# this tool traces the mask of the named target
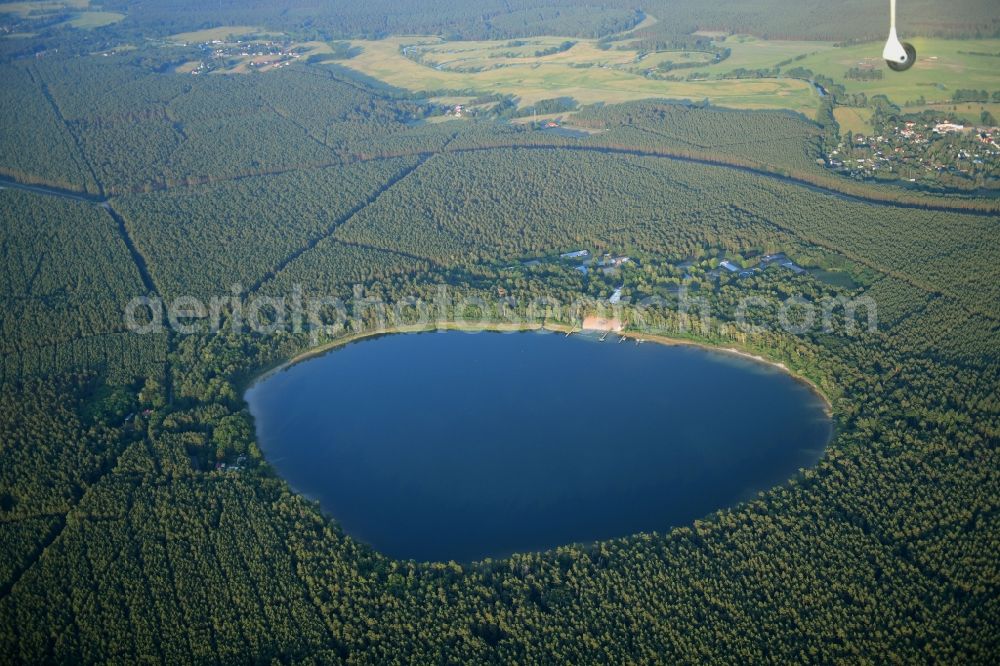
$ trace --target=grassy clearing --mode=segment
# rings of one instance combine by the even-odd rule
[[[834,109],[834,116],[842,132],[847,132],[858,133],[866,135],[872,134],[873,130],[871,123],[872,113],[872,109],[860,108],[838,107]]]
[[[545,122],[549,121],[562,122],[576,114],[573,110],[568,112],[546,114],[540,114],[517,118],[510,120],[511,124],[516,125],[527,125],[536,122]]]
[[[504,41],[475,41],[449,42],[441,40],[405,46],[407,54],[420,59],[421,63],[439,70],[456,72],[503,67],[533,66],[544,64],[568,64],[623,65],[635,62],[638,54],[634,51],[601,50],[590,40],[569,40],[557,37],[539,37]],[[566,41],[576,41],[571,49],[542,56],[536,55],[540,52],[559,48]]]
[[[854,93],[863,92],[868,95],[885,94],[898,105],[923,97],[927,103],[949,102],[955,89],[1000,90],[1000,56],[972,55],[972,52],[987,53],[1000,53],[1000,39],[974,40],[953,40],[918,38],[912,40],[919,56],[912,69],[902,73],[891,72],[885,66],[881,58],[882,43],[871,43],[827,50],[808,56],[797,64],[828,76],[845,85],[848,92]],[[884,72],[882,80],[858,81],[843,78],[846,71],[852,67],[877,68]]]
[[[692,63],[707,66],[711,64],[714,58],[714,54],[701,51],[660,51],[641,56],[623,68],[634,73],[641,73],[669,62],[686,65]]]
[[[633,50],[601,50],[595,40],[577,39],[571,49],[540,57],[535,53],[559,45],[568,38],[554,36],[511,40],[450,42],[437,37],[395,37],[382,40],[351,42],[362,50],[360,56],[338,63],[393,85],[410,90],[447,90],[513,94],[524,105],[559,96],[570,96],[584,104],[599,102],[614,103],[654,97],[708,101],[721,106],[757,109],[788,109],[812,116],[817,106],[817,96],[805,82],[783,78],[734,80],[720,78],[737,68],[760,69],[804,67],[844,84],[850,93],[884,94],[899,105],[924,97],[927,104],[948,103],[955,88],[1000,90],[1000,57],[972,53],[1000,53],[1000,40],[962,40],[914,39],[920,58],[913,69],[905,73],[888,72],[881,59],[881,44],[872,43],[840,48],[829,42],[768,40],[738,35],[725,37],[721,43],[731,49],[731,56],[717,65],[709,63],[710,55],[697,52],[668,52],[645,55]],[[704,66],[674,72],[684,78],[696,71],[700,80],[669,81],[647,78],[643,72],[667,60],[678,62],[705,62]],[[851,67],[876,67],[884,71],[883,79],[872,81],[847,80],[845,74]],[[869,122],[863,113],[852,116],[842,111],[843,120],[858,131]],[[966,111],[978,117],[984,105]]]
[[[738,68],[755,69],[769,69],[785,61],[808,54],[820,55],[835,50],[832,42],[765,40],[755,37],[743,35],[728,36],[720,44],[731,49],[730,57],[708,70],[714,73],[728,72]],[[785,68],[793,67],[802,63],[795,62]]]
[[[33,15],[46,14],[70,9],[77,10],[86,10],[89,6],[89,0],[39,0],[19,2],[0,3],[0,14],[16,14],[20,17],[25,18]]]
[[[429,101],[433,103],[447,106],[462,105],[467,105],[476,98],[474,96],[454,95],[442,96],[429,98]]]
[[[810,269],[809,274],[813,277],[821,281],[831,285],[851,290],[858,288],[860,285],[849,272],[837,270],[815,269]]]
[[[981,115],[983,111],[988,111],[996,118],[1000,118],[1000,103],[944,103],[940,104],[905,107],[906,112],[920,112],[929,110],[955,117],[969,125],[981,124]]]
[[[224,26],[196,31],[174,34],[170,39],[174,41],[190,43],[197,43],[210,42],[215,40],[226,41],[245,36],[258,36],[278,33],[269,33],[258,26],[244,26]]]
[[[92,29],[114,24],[124,19],[125,15],[117,12],[93,11],[88,11],[90,7],[90,0],[38,0],[17,2],[0,3],[0,15],[14,15],[22,19],[40,19],[58,16],[70,12],[73,17],[59,24],[81,29]],[[22,33],[23,36],[34,36],[30,33]]]
[[[402,55],[401,48],[414,46],[433,47],[438,50],[465,48],[471,44],[487,44],[493,49],[505,41],[478,43],[467,42],[447,43],[435,37],[395,37],[377,41],[353,41],[362,51],[357,57],[337,63],[401,88],[413,90],[468,90],[483,93],[495,92],[516,95],[524,105],[559,96],[569,96],[584,104],[600,102],[614,103],[654,97],[700,100],[707,98],[715,104],[743,108],[778,108],[799,111],[811,115],[817,104],[816,95],[805,82],[792,80],[746,80],[664,81],[651,79],[615,66],[633,62],[638,54],[633,51],[602,51],[593,40],[580,40],[571,50],[512,66],[504,66],[480,72],[457,72],[418,63]],[[563,38],[545,38],[556,44]]]
[[[708,37],[714,39],[722,39],[726,37],[729,33],[726,31],[698,30],[693,33],[696,36],[701,36]]]
[[[92,29],[114,24],[120,22],[125,18],[125,14],[115,12],[93,11],[82,12],[72,19],[66,22],[66,24],[79,29]]]
[[[198,61],[188,61],[176,67],[174,71],[181,74],[188,74],[194,71],[196,71],[201,63]]]

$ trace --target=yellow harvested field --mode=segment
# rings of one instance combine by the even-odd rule
[[[549,56],[514,59],[523,61],[473,72],[453,71],[440,63],[436,66],[416,62],[403,54],[403,49],[421,48],[441,56],[441,51],[453,50],[465,57],[501,46],[506,42],[446,42],[436,37],[419,37],[407,36],[374,41],[358,40],[351,43],[362,50],[358,56],[337,63],[395,86],[410,90],[446,90],[512,94],[524,104],[567,95],[584,104],[600,102],[613,103],[650,98],[668,98],[698,101],[708,99],[715,105],[759,109],[774,108],[795,110],[810,115],[815,111],[818,97],[805,81],[783,79],[671,81],[649,78],[624,68],[635,61],[638,53],[634,51],[600,50],[594,40],[580,40],[569,50]],[[550,37],[544,43],[561,43],[564,38]]]
[[[897,105],[946,104],[957,88],[996,90],[999,39],[971,40],[915,39],[919,61],[909,73],[891,73],[880,59],[881,45],[873,43],[839,47],[830,42],[767,40],[745,35],[729,35],[715,43],[730,49],[730,56],[716,63],[712,52],[686,51],[643,53],[628,48],[624,35],[607,49],[594,40],[549,36],[493,41],[448,41],[436,36],[398,36],[375,41],[359,40],[351,42],[361,54],[336,63],[410,91],[439,90],[459,95],[499,93],[513,95],[523,105],[566,95],[583,104],[599,102],[615,103],[647,98],[706,100],[718,106],[755,109],[788,109],[813,117],[820,97],[805,80],[773,74],[777,67],[783,72],[802,67],[844,85],[849,93],[884,94]],[[838,110],[838,119],[855,132],[868,125],[867,113]],[[846,78],[850,68],[879,69],[883,78],[862,81]],[[767,72],[763,77],[731,78],[729,74],[738,69]],[[670,61],[675,69],[660,67]],[[977,113],[987,108],[980,104]]]
[[[78,14],[73,18],[66,22],[70,26],[81,29],[90,29],[102,27],[116,23],[121,21],[125,18],[125,14],[115,12],[93,11],[85,11]]]
[[[225,26],[202,30],[176,34],[171,36],[171,40],[180,42],[195,43],[209,42],[215,40],[226,41],[232,38],[250,35],[257,36],[281,33],[268,32],[258,26]]]

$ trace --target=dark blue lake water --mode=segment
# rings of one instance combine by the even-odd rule
[[[773,367],[740,357],[688,346],[665,346],[546,333],[478,333],[446,332],[387,336],[359,342],[281,370],[256,383],[246,394],[265,456],[294,489],[313,499],[352,536],[395,558],[467,561],[681,526],[785,481],[818,460],[832,432],[822,401],[806,386]]]

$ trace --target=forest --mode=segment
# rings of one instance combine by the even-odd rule
[[[193,76],[173,72],[162,50],[142,45],[111,52],[101,33],[163,35],[221,24],[260,24],[336,38],[410,30],[504,39],[546,34],[592,37],[621,32],[670,7],[563,1],[332,5],[303,2],[141,3],[107,0],[102,7],[128,16],[109,28],[41,34],[38,57],[1,40],[0,227],[0,656],[0,662],[559,663],[905,662],[992,663],[1000,650],[1000,401],[1000,266],[995,257],[999,203],[979,192],[930,192],[844,178],[816,162],[843,137],[832,116],[736,110],[664,99],[574,109],[571,133],[547,132],[543,122],[511,123],[509,98],[482,96],[483,114],[446,119],[453,90],[418,96],[367,80],[334,65],[301,62],[274,73]],[[337,522],[282,481],[261,453],[243,391],[261,373],[320,345],[375,331],[360,295],[396,303],[429,302],[443,285],[459,296],[500,304],[483,318],[576,326],[579,313],[545,306],[558,301],[602,305],[620,284],[627,327],[763,356],[810,380],[832,403],[835,435],[818,464],[780,485],[682,527],[468,563],[397,561],[346,535]],[[671,8],[677,33],[704,28],[852,40],[883,18],[866,3],[688,3]],[[298,292],[343,300],[351,321],[342,331],[281,329],[272,335],[234,331],[237,310],[259,296],[279,298]],[[182,297],[226,297],[221,331],[130,333],[122,314],[136,297],[172,302]],[[818,302],[869,297],[877,304],[877,328],[855,326],[837,309],[830,330],[786,331],[777,305],[791,296]],[[998,25],[990,3],[970,2],[946,8],[916,1],[914,31],[994,34]],[[583,248],[632,258],[617,274],[582,273],[558,255]],[[800,273],[771,267],[745,276],[718,271],[722,259],[749,266],[780,251],[805,268]],[[704,304],[697,322],[676,298],[683,284]],[[748,295],[756,298],[749,330],[733,314]],[[664,40],[663,27],[645,25],[636,39]],[[238,473],[217,468],[241,460]]]
[[[122,29],[137,25],[164,35],[213,24],[234,25],[269,25],[279,29],[298,29],[330,37],[382,36],[395,33],[451,35],[463,39],[500,39],[553,34],[587,37],[616,33],[638,24],[645,13],[671,19],[656,29],[658,33],[687,34],[696,30],[737,30],[771,38],[856,39],[885,37],[880,27],[885,18],[885,8],[863,0],[853,0],[835,5],[814,0],[793,4],[776,0],[726,0],[709,4],[692,0],[673,2],[654,0],[641,4],[642,12],[636,12],[636,3],[619,0],[545,0],[541,2],[486,0],[463,2],[421,0],[404,5],[383,0],[360,4],[344,2],[322,3],[311,0],[282,0],[278,2],[225,0],[208,5],[190,0],[172,0],[168,3],[139,3],[128,0],[110,0],[101,4],[105,9],[127,13]],[[907,28],[922,35],[995,36],[999,24],[988,0],[976,0],[945,7],[929,0],[912,0],[908,5]]]

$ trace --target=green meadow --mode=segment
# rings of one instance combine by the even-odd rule
[[[767,40],[739,35],[722,38],[718,43],[731,49],[730,57],[713,64],[709,54],[697,51],[671,51],[647,53],[621,48],[601,49],[595,40],[551,36],[512,40],[476,41],[447,41],[437,37],[392,37],[381,40],[357,40],[351,43],[361,49],[360,55],[339,63],[400,88],[411,90],[446,90],[515,95],[523,106],[545,99],[568,95],[583,104],[622,102],[646,98],[705,100],[720,106],[756,109],[786,109],[813,116],[820,98],[806,81],[782,77],[734,79],[726,77],[736,69],[759,70],[805,68],[843,84],[849,93],[883,94],[898,105],[947,105],[956,89],[994,90],[1000,58],[1000,39],[976,40],[914,39],[920,59],[908,73],[890,72],[881,60],[881,43],[868,43],[839,48],[830,42]],[[695,62],[699,66],[669,72],[680,81],[646,76],[647,71],[668,60],[677,63]],[[845,78],[851,68],[883,70],[882,79],[861,81]],[[863,114],[837,114],[858,130],[868,123]],[[971,105],[966,114],[974,116],[991,105]],[[546,54],[568,41],[574,42],[570,48]]]

